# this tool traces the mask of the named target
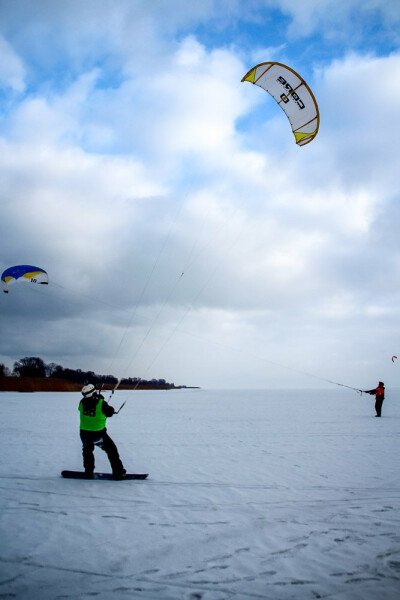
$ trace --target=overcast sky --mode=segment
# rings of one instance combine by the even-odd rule
[[[34,264],[48,271],[50,286],[16,284],[0,297],[0,361],[10,367],[23,356],[34,356],[69,367],[126,377],[161,378],[180,384],[230,388],[329,387],[325,379],[357,387],[374,387],[380,378],[393,387],[400,385],[399,367],[390,358],[400,353],[400,4],[398,0],[93,0],[0,0],[0,270],[16,264]],[[296,146],[288,120],[271,96],[240,78],[256,63],[273,60],[288,64],[305,78],[317,98],[321,117],[320,131],[314,141],[303,147]]]

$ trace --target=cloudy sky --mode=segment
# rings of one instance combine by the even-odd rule
[[[134,0],[0,0],[0,270],[16,264],[34,264],[48,271],[50,286],[16,284],[0,297],[0,361],[11,367],[20,357],[35,356],[73,368],[207,387],[329,387],[328,380],[356,387],[374,387],[380,378],[393,387],[400,385],[399,367],[391,361],[392,355],[400,354],[400,142],[400,5],[398,0]],[[317,97],[321,118],[319,135],[308,146],[296,147],[288,120],[270,95],[240,79],[256,63],[273,60],[288,64],[304,77]]]

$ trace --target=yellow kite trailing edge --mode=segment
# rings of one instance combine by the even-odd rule
[[[273,97],[285,113],[290,122],[297,146],[303,146],[312,141],[318,133],[320,119],[318,105],[311,89],[302,77],[291,68],[281,63],[275,62],[264,62],[254,66],[240,81],[247,81],[261,87]]]

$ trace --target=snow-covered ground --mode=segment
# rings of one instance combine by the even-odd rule
[[[80,395],[65,393],[28,394],[4,393],[0,394],[0,570],[0,598],[42,600],[95,598],[99,600],[156,599],[166,600],[279,599],[396,600],[400,597],[400,393],[388,390],[381,419],[374,418],[374,397],[336,388],[326,391],[225,391],[185,390],[162,392],[117,392],[112,399],[115,406],[128,399],[121,413],[108,421],[108,431],[117,444],[127,470],[150,473],[148,481],[81,481],[61,479],[60,470],[82,468],[77,407]],[[97,470],[109,470],[105,455],[97,448]]]

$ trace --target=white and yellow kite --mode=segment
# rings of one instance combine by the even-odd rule
[[[247,81],[261,87],[273,97],[285,113],[291,124],[296,143],[300,146],[306,145],[314,139],[318,132],[319,126],[319,109],[313,93],[302,77],[291,68],[281,63],[275,62],[264,62],[255,66],[242,78],[242,82]]]

